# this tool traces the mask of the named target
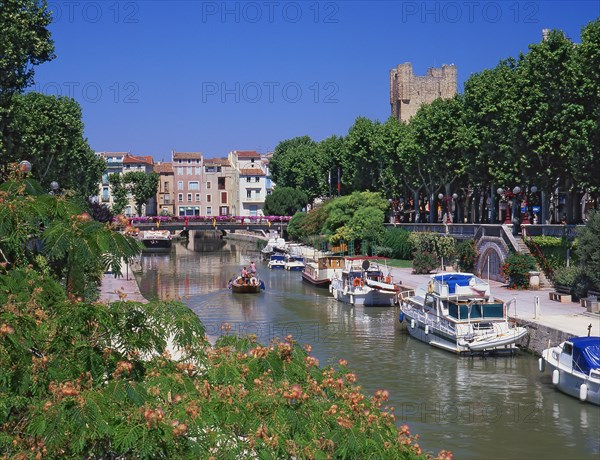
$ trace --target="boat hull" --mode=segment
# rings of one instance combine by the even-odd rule
[[[346,290],[337,288],[330,286],[330,290],[336,300],[352,305],[375,306],[394,306],[396,293],[392,291],[381,291],[369,288],[365,289],[354,289]]]
[[[514,328],[507,331],[502,331],[489,336],[485,341],[482,337],[469,341],[454,334],[450,325],[442,321],[437,324],[428,323],[413,315],[411,311],[402,309],[401,317],[406,323],[407,329],[411,337],[435,347],[459,354],[464,353],[470,354],[475,353],[513,353],[517,350],[516,343],[527,334],[526,328]]]
[[[238,285],[234,283],[231,288],[232,292],[236,293],[245,294],[255,294],[260,293],[260,285],[255,286],[247,285]]]
[[[571,369],[566,369],[561,366],[558,360],[553,357],[552,353],[557,347],[544,350],[540,359],[544,362],[543,367],[544,371],[548,371],[553,377],[553,384],[558,390],[566,394],[581,400],[581,385],[586,384],[586,395],[585,402],[600,406],[600,378],[593,379],[586,375],[579,372],[575,372]],[[554,371],[558,371],[558,378],[554,377]]]
[[[311,284],[316,287],[323,288],[328,288],[331,282],[331,280],[327,278],[328,279],[316,279],[312,277],[307,273],[304,270],[302,273],[302,280]]]

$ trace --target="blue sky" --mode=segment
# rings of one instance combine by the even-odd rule
[[[56,17],[51,28],[58,58],[37,68],[35,90],[50,94],[71,95],[81,103],[88,141],[95,151],[127,151],[139,155],[151,155],[157,160],[169,160],[171,150],[201,152],[207,157],[225,156],[231,150],[271,151],[282,140],[307,134],[317,141],[334,134],[343,136],[358,116],[385,121],[389,116],[389,71],[399,63],[412,62],[415,73],[422,76],[428,68],[446,63],[458,65],[459,91],[470,74],[495,66],[500,59],[526,52],[529,44],[540,41],[542,28],[559,28],[578,43],[582,26],[600,16],[600,1],[405,1],[373,2],[351,1],[267,1],[245,2],[200,1],[76,1],[48,1]]]

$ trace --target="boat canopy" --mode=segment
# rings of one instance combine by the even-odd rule
[[[474,319],[496,319],[504,317],[504,307],[502,303],[486,303],[460,304],[451,301],[448,302],[449,314],[452,317],[459,320],[464,320],[469,318]],[[469,307],[470,309],[470,316],[469,313]]]
[[[285,257],[282,253],[281,255],[277,254],[276,255],[272,255],[270,256],[270,260],[279,261],[284,261],[285,259]]]
[[[584,373],[588,374],[591,369],[600,369],[600,337],[577,337],[569,340],[573,345],[573,354],[572,358],[575,366]]]
[[[444,283],[448,285],[450,294],[454,294],[456,290],[456,286],[465,286],[465,287],[470,285],[471,280],[475,278],[473,274],[461,274],[453,273],[451,274],[440,274],[433,277],[435,281]]]

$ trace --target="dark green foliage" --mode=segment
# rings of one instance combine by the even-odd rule
[[[54,55],[54,47],[48,28],[52,20],[51,14],[47,9],[45,3],[41,3],[37,0],[3,0],[0,9],[0,100],[7,94],[22,91],[33,83],[34,66],[53,59]]]
[[[478,256],[476,249],[474,240],[466,240],[461,242],[457,245],[456,250],[458,261],[458,265],[461,271],[472,272],[475,266],[476,261]]]
[[[401,228],[387,228],[384,234],[382,245],[390,249],[389,257],[406,260],[411,260],[414,248],[409,238],[411,232]]]
[[[307,236],[304,230],[304,226],[307,217],[307,213],[303,212],[296,212],[291,219],[288,224],[287,233],[290,239],[298,241],[302,240]]]
[[[588,295],[588,290],[594,290],[595,286],[594,280],[588,273],[585,268],[572,266],[570,267],[561,267],[554,272],[553,283],[555,289],[559,290],[563,289],[568,291],[573,296],[574,300],[577,300]]]
[[[430,252],[426,251],[417,251],[414,255],[412,263],[413,273],[418,274],[427,274],[439,266],[439,262],[435,255]]]
[[[529,286],[529,272],[538,270],[535,259],[529,254],[516,252],[511,254],[505,259],[504,263],[501,267],[501,272],[508,281],[510,288],[525,289]]]
[[[587,274],[594,282],[596,289],[600,289],[600,212],[596,211],[590,215],[590,217],[584,228],[578,232],[576,252],[578,265],[584,269]]]
[[[547,236],[537,236],[529,238],[525,241],[532,254],[536,259],[538,266],[543,268],[547,275],[552,275],[552,273],[548,273],[548,268],[553,272],[561,267],[565,267],[567,263],[567,257],[570,245],[568,238],[563,238]],[[573,251],[570,256],[573,257]]]
[[[282,216],[290,216],[300,211],[307,206],[309,199],[306,193],[297,189],[289,187],[276,187],[271,195],[268,195],[265,200],[264,211],[265,215]]]

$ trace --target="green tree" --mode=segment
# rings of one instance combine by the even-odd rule
[[[288,224],[287,231],[288,236],[293,240],[301,240],[307,236],[304,230],[304,225],[307,217],[307,213],[299,211],[294,214],[290,220]]]
[[[600,192],[600,167],[600,19],[596,19],[583,28],[581,35],[581,43],[574,49],[574,63],[577,79],[575,86],[576,98],[582,111],[581,115],[577,120],[572,135],[568,137],[569,157],[569,163],[574,177],[578,184],[590,191]]]
[[[296,188],[302,180],[303,174],[303,169],[307,164],[303,156],[307,151],[316,150],[317,144],[308,136],[302,136],[280,142],[275,149],[269,165],[272,179],[279,186]]]
[[[519,76],[519,104],[517,108],[518,125],[516,149],[515,153],[525,159],[520,183],[528,182],[536,184],[542,192],[542,223],[549,223],[549,196],[561,182],[565,185],[572,185],[572,175],[568,167],[568,142],[577,123],[579,108],[575,102],[574,91],[576,78],[573,63],[575,45],[561,31],[553,30],[541,43],[530,45],[528,53],[520,57],[517,69]]]
[[[142,216],[142,206],[148,202],[152,198],[156,196],[160,178],[158,174],[153,172],[149,173],[138,171],[131,171],[124,174],[121,179],[124,186],[133,197],[136,205],[138,215]]]
[[[3,0],[0,6],[0,107],[7,101],[5,96],[22,91],[33,83],[34,66],[52,60],[54,56],[54,45],[51,39],[48,27],[52,19],[45,1],[33,0]]]
[[[578,232],[577,237],[576,256],[579,264],[594,281],[596,288],[600,288],[600,212],[597,211],[592,213],[585,227]]]
[[[465,136],[461,97],[457,96],[449,99],[437,99],[430,104],[423,105],[409,122],[409,127],[414,143],[412,155],[406,159],[409,171],[413,171],[415,176],[427,193],[430,203],[430,222],[434,222],[436,194],[443,186],[445,194],[449,194],[453,183],[465,175],[467,162],[464,156]]]
[[[6,156],[9,162],[30,161],[33,175],[47,190],[51,181],[59,181],[61,188],[74,190],[85,198],[97,194],[99,181],[106,166],[104,160],[94,153],[83,136],[84,129],[81,108],[77,102],[71,98],[50,96],[37,93],[30,93],[25,95],[15,95],[13,99],[12,116],[6,129],[4,141],[9,150]]]
[[[0,236],[0,252],[5,263],[12,267],[21,267],[30,264],[46,264],[36,257],[41,255],[57,278],[64,281],[68,294],[75,296],[93,296],[101,275],[107,268],[119,274],[123,258],[128,260],[140,252],[140,245],[138,241],[110,229],[109,225],[92,220],[89,214],[76,201],[64,196],[55,196],[45,193],[36,181],[27,181],[17,178],[6,182],[0,186]]]
[[[112,212],[115,214],[121,214],[127,205],[128,203],[128,192],[122,180],[121,174],[114,173],[109,175],[108,179],[111,187],[111,194],[113,199]]]
[[[306,207],[309,199],[306,193],[295,188],[289,187],[281,187],[278,185],[274,189],[272,194],[267,196],[265,200],[264,211],[266,215],[283,216],[287,216],[292,215]]]

